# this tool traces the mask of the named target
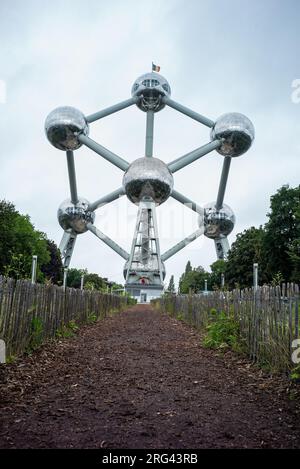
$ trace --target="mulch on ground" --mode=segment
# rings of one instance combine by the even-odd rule
[[[30,356],[24,357],[9,365],[0,366],[0,448],[189,448],[300,448],[300,413],[299,400],[287,381],[271,377],[261,372],[248,361],[229,352],[224,354],[201,347],[198,332],[174,318],[161,314],[148,305],[137,305],[124,312],[94,324],[82,327],[75,337],[44,346]]]

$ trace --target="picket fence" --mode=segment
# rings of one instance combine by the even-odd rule
[[[276,287],[264,286],[254,289],[234,290],[230,292],[217,291],[198,295],[167,295],[155,301],[156,305],[164,311],[176,316],[180,315],[183,320],[202,330],[218,318],[218,314],[223,311],[227,315],[232,317],[238,322],[240,338],[246,351],[252,359],[273,369],[284,371],[290,370],[294,365],[291,360],[294,340],[300,338],[299,333],[299,286],[295,284],[284,284]]]
[[[27,280],[16,280],[0,276],[0,339],[4,340],[6,347],[6,357],[18,356],[38,343],[56,337],[58,332],[72,321],[78,324],[88,322],[90,318],[94,320],[103,318],[111,312],[121,310],[127,303],[127,297],[111,294],[105,294],[93,291],[59,287],[55,285],[33,284]]]

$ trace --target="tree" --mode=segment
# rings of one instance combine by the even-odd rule
[[[190,261],[188,261],[185,268],[185,274],[186,274],[192,271],[192,266]]]
[[[226,265],[226,261],[222,259],[216,261],[210,266],[211,270],[210,278],[210,282],[212,289],[216,289],[221,287],[221,275],[225,273]]]
[[[232,245],[227,257],[227,261],[225,265],[225,274],[226,282],[231,288],[238,286],[242,288],[253,286],[253,263],[258,263],[261,283],[266,281],[262,259],[262,253],[264,237],[264,231],[262,227],[258,228],[252,227],[238,234],[236,240]]]
[[[175,293],[175,288],[174,275],[171,275],[171,276],[167,290],[169,291],[167,292],[174,293]]]
[[[87,273],[88,273],[86,269],[82,269],[70,268],[72,269],[68,269],[67,280],[67,286],[71,288],[80,288],[81,284],[81,279],[82,275],[87,275]]]
[[[270,281],[279,271],[286,282],[299,278],[299,255],[300,233],[300,185],[295,188],[290,188],[289,185],[283,185],[271,198],[271,209],[268,214],[269,220],[265,226],[264,246],[263,246],[267,277]]]
[[[50,255],[47,244],[47,238],[45,234],[39,231],[35,230],[28,215],[22,215],[17,211],[12,203],[2,200],[0,203],[0,224],[1,228],[0,249],[0,273],[6,275],[10,275],[16,278],[29,278],[31,273],[32,255],[38,255],[37,276],[38,281],[42,281],[44,276],[39,267],[50,261]]]
[[[55,284],[59,284],[62,282],[63,274],[63,266],[59,249],[58,249],[56,244],[52,240],[47,239],[47,247],[50,255],[50,259],[48,263],[42,265],[41,270],[45,277],[53,283]]]
[[[180,293],[184,294],[188,294],[190,292],[197,293],[205,288],[205,280],[209,280],[209,274],[203,269],[204,268],[200,266],[196,268],[189,271],[181,276],[179,285],[179,289]]]

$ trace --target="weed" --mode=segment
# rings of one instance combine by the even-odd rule
[[[31,324],[31,334],[29,343],[27,351],[29,353],[37,348],[41,345],[43,338],[43,324],[41,319],[39,318],[33,318]]]
[[[235,351],[241,352],[241,346],[239,334],[239,325],[232,316],[228,316],[223,312],[221,312],[212,323],[207,326],[207,333],[204,339],[203,345],[208,348],[218,349],[231,348]],[[211,311],[211,314],[215,315],[215,312]]]

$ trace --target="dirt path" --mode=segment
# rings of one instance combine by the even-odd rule
[[[126,312],[90,326],[83,327],[76,337],[47,346],[14,364],[0,368],[0,448],[212,448],[245,447],[300,447],[300,414],[295,400],[291,400],[281,387],[281,392],[276,392],[273,381],[263,376],[249,364],[230,353],[223,356],[199,346],[199,336],[194,330],[178,321],[154,311],[148,306],[136,306]]]

